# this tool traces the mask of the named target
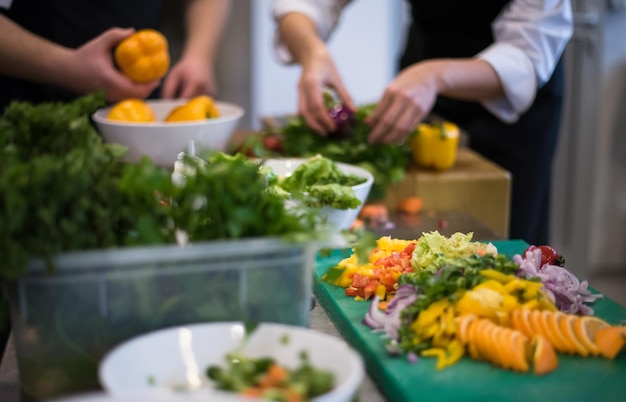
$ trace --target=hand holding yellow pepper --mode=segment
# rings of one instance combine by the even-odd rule
[[[158,31],[150,29],[144,29],[136,32],[124,40],[116,47],[114,55],[116,63],[123,73],[134,81],[140,83],[148,82],[153,80],[162,78],[167,72],[169,68],[170,62],[167,39]]]
[[[165,120],[167,122],[180,122],[187,121],[206,120],[204,119],[219,117],[219,112],[212,98],[206,95],[202,95],[191,99],[186,103],[177,107],[172,110]]]
[[[419,124],[415,134],[410,138],[409,143],[412,155],[414,160],[418,166],[432,168],[439,170],[443,170],[450,169],[454,164],[456,160],[457,151],[460,134],[458,126],[450,122],[445,122],[436,124]]]

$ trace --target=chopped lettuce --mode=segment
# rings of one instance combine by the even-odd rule
[[[457,257],[465,258],[475,254],[481,255],[490,254],[497,254],[496,248],[490,243],[484,243],[472,241],[473,233],[470,232],[466,234],[459,232],[455,233],[449,237],[443,236],[437,230],[429,233],[425,233],[418,239],[418,243],[414,251],[411,262],[416,272],[427,270],[432,272],[436,271],[448,261]]]
[[[328,207],[344,210],[358,207],[361,202],[355,195],[352,186],[364,183],[366,179],[353,174],[345,174],[334,161],[320,155],[316,155],[300,165],[289,176],[281,180],[266,174],[269,182],[274,187],[273,191],[280,194],[289,193],[296,198],[301,198],[307,206],[315,208]]]
[[[360,205],[360,201],[355,196],[353,189],[350,187],[333,183],[334,184],[327,184],[313,185],[308,188],[308,192],[311,198],[308,205],[312,207],[321,207],[326,206],[342,210],[356,208]]]

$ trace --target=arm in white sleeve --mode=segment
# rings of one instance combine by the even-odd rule
[[[9,9],[13,1],[14,0],[0,0],[0,8]]]
[[[326,41],[338,24],[341,13],[343,9],[351,0],[275,0],[272,9],[272,15],[277,23],[286,14],[297,12],[307,16],[313,23],[316,26],[318,34],[322,40]],[[289,63],[293,62],[293,58],[277,33],[274,37],[274,47],[280,61],[284,63]]]
[[[570,0],[514,0],[493,22],[492,27],[495,43],[476,56],[486,61],[494,68],[502,83],[506,97],[482,102],[483,106],[500,119],[513,124],[532,104],[538,91],[550,78],[573,32],[573,21]]]

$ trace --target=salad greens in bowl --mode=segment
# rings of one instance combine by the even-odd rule
[[[287,199],[296,200],[305,206],[318,209],[320,217],[334,229],[340,231],[349,229],[367,199],[375,178],[368,170],[353,165],[333,161],[321,155],[317,155],[309,158],[299,158],[269,159],[263,160],[261,169],[266,173],[270,184],[278,194],[282,194]],[[300,195],[299,199],[293,194]]]
[[[114,395],[124,395],[130,392],[171,389],[190,394],[207,388],[218,389],[249,397],[262,398],[270,400],[309,400],[317,402],[349,402],[355,395],[364,377],[364,365],[361,357],[342,339],[306,328],[272,323],[263,323],[252,329],[241,322],[223,322],[174,327],[138,336],[121,344],[105,356],[99,367],[99,378],[104,389]],[[301,399],[283,399],[286,394],[295,394]]]

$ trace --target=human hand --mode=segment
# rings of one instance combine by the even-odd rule
[[[213,69],[211,63],[201,58],[190,56],[185,56],[171,69],[164,82],[161,95],[163,99],[180,98],[190,98],[201,95],[209,95],[213,96],[217,93],[217,88]]]
[[[437,80],[437,69],[427,62],[416,64],[405,69],[388,85],[382,98],[371,115],[366,121],[372,129],[368,140],[372,143],[395,143],[404,141],[417,125],[431,110],[434,105],[438,93]]]
[[[327,88],[334,90],[342,104],[352,110],[356,109],[349,95],[342,82],[336,67],[329,53],[325,50],[317,55],[309,58],[302,62],[302,73],[298,85],[298,113],[303,116],[309,127],[324,136],[328,133],[336,130],[336,124],[330,116],[324,103],[322,89]]]
[[[135,83],[115,68],[112,53],[113,48],[121,41],[134,33],[134,29],[111,28],[74,51],[71,56],[72,60],[69,64],[72,70],[68,76],[71,80],[67,85],[75,91],[82,94],[94,92],[98,90],[104,90],[107,102],[115,102],[130,98],[146,98],[159,84],[159,80],[141,84]]]

